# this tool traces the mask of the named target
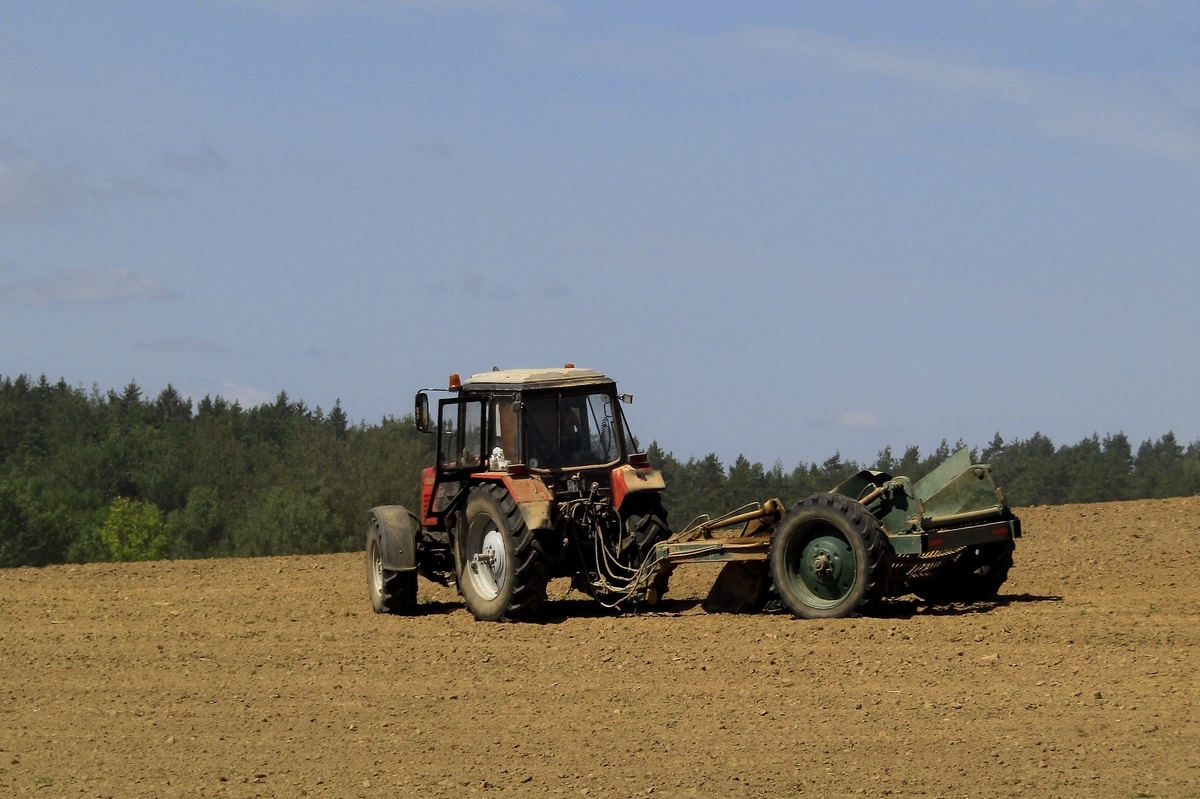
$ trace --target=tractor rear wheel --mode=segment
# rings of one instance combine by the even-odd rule
[[[780,522],[772,539],[769,561],[771,576],[780,600],[796,617],[809,619],[846,617],[873,610],[885,595],[889,580],[892,551],[879,521],[860,503],[841,495],[820,493],[801,501],[788,511]]]
[[[947,566],[929,579],[914,582],[912,586],[913,593],[925,600],[934,604],[967,603],[987,600],[994,597],[1006,580],[1013,563],[1015,542],[1011,539],[966,548]]]
[[[528,527],[516,502],[504,487],[497,484],[483,484],[471,490],[466,504],[464,528],[458,545],[457,584],[466,604],[478,621],[514,621],[527,618],[536,612],[545,596],[549,579],[547,560],[541,543]]]
[[[375,612],[396,614],[410,612],[417,606],[417,571],[397,571],[385,569],[383,563],[382,536],[378,521],[374,521],[367,532],[366,565],[369,596]]]
[[[640,498],[629,502],[630,510],[622,509],[626,514],[624,524],[626,530],[633,538],[634,546],[628,549],[624,559],[628,568],[639,569],[653,551],[656,544],[670,537],[670,531],[667,524],[667,513],[658,495],[651,498]],[[666,568],[656,579],[647,596],[647,604],[653,606],[667,593],[672,568]]]

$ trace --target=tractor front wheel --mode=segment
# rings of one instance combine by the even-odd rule
[[[545,596],[548,579],[548,569],[542,545],[527,525],[515,500],[501,485],[485,484],[472,489],[466,504],[464,526],[458,543],[457,584],[466,604],[478,621],[514,621],[527,618],[536,612]]]
[[[373,609],[377,613],[387,613],[396,614],[410,612],[417,606],[417,574],[416,570],[406,571],[397,571],[386,569],[383,562],[382,534],[379,523],[376,519],[367,530],[366,562],[368,590]]]
[[[873,610],[886,593],[890,573],[891,549],[880,523],[862,504],[842,495],[821,493],[797,503],[781,520],[772,539],[769,561],[771,576],[780,600],[796,617],[809,619],[846,617]]]

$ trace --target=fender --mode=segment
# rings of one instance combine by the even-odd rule
[[[503,478],[505,485],[517,503],[530,530],[539,530],[552,529],[554,525],[552,511],[554,504],[554,493],[539,476],[532,475],[516,476],[506,473]]]
[[[383,568],[392,571],[410,571],[416,569],[416,531],[418,527],[417,520],[405,507],[398,505],[374,507],[370,510],[371,520],[371,529],[377,532],[381,540]]]
[[[547,486],[542,477],[526,473],[516,473],[498,472],[485,472],[474,475],[478,482],[497,482],[502,484],[518,505],[527,527],[531,530],[546,530],[554,528],[553,509],[555,502],[554,492]]]
[[[662,492],[665,488],[665,481],[660,472],[649,467],[639,468],[626,464],[612,470],[611,474],[612,496],[613,507],[619,511],[627,495],[642,492]]]

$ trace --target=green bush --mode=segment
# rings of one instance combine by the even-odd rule
[[[151,503],[119,497],[109,505],[108,514],[100,530],[100,537],[112,561],[141,561],[161,559],[165,556],[167,548],[167,538],[161,510]]]

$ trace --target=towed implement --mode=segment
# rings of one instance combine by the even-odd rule
[[[606,606],[625,609],[655,605],[667,590],[673,569],[692,563],[725,563],[704,605],[709,611],[755,611],[775,601],[800,618],[835,618],[871,612],[884,598],[912,593],[932,603],[971,602],[993,597],[1007,578],[1020,527],[986,465],[972,463],[968,451],[960,450],[919,481],[867,469],[832,489],[787,506],[774,498],[713,519],[705,517],[672,535],[662,500],[664,479],[637,448],[621,407],[633,398],[617,392],[615,382],[600,373],[567,365],[561,369],[492,371],[461,380],[454,374],[434,420],[426,390],[416,394],[416,426],[437,434],[435,464],[423,470],[418,512],[396,505],[371,508],[366,543],[368,590],[376,612],[407,613],[417,606],[417,575],[447,585],[453,581],[469,610],[480,620],[515,621],[535,615],[551,578],[562,577]]]

